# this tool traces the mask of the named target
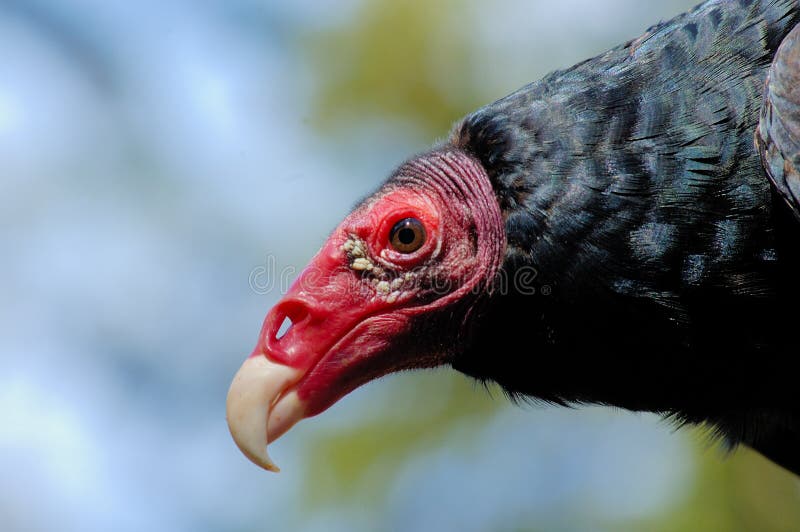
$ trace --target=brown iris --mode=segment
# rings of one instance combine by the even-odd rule
[[[391,230],[389,236],[389,241],[393,249],[401,253],[412,253],[422,247],[426,239],[426,233],[423,224],[417,218],[406,218],[396,223]]]

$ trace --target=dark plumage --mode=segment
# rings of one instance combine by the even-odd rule
[[[800,0],[711,0],[623,45],[566,70],[555,72],[462,119],[444,144],[409,161],[341,223],[286,296],[268,315],[258,345],[232,387],[229,405],[233,435],[248,456],[269,469],[262,433],[274,440],[301,418],[318,414],[358,385],[391,371],[447,364],[482,381],[496,381],[513,397],[564,404],[597,403],[662,414],[681,423],[709,423],[730,445],[747,444],[795,473],[800,473],[800,387],[793,363],[800,349],[800,336],[794,330],[800,298],[800,87]],[[396,227],[419,227],[398,248]],[[288,318],[293,326],[280,338],[277,327]],[[249,432],[246,419],[262,424]]]
[[[643,36],[567,70],[556,72],[466,117],[454,130],[451,142],[479,158],[491,178],[504,215],[508,243],[503,267],[511,279],[520,267],[536,268],[536,286],[551,293],[533,298],[514,291],[495,295],[470,349],[454,361],[454,367],[470,375],[499,382],[509,393],[563,403],[592,402],[660,412],[691,422],[709,421],[732,443],[746,443],[800,474],[800,379],[791,369],[800,347],[795,327],[800,296],[800,227],[767,180],[753,138],[763,100],[764,81],[778,46],[800,19],[798,1],[710,1],[673,20],[650,28]]]

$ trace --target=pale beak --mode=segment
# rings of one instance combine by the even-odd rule
[[[228,426],[235,442],[241,451],[254,463],[269,471],[278,472],[279,468],[271,461],[267,452],[267,444],[276,439],[304,417],[304,406],[294,390],[288,390],[303,376],[303,371],[292,367],[270,361],[264,354],[252,356],[246,359],[232,381],[227,397],[226,409]]]

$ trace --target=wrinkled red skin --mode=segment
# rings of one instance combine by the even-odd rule
[[[273,361],[300,369],[305,375],[292,387],[305,404],[305,417],[318,414],[359,385],[390,372],[403,369],[436,366],[448,362],[459,348],[459,340],[476,304],[488,293],[502,261],[505,244],[502,217],[489,180],[479,163],[459,150],[431,152],[405,164],[385,185],[344,219],[277,305],[267,314],[257,346],[251,356],[265,355]],[[428,236],[421,248],[407,255],[394,250],[389,243],[390,229],[399,221],[410,216],[421,220]],[[345,246],[347,241],[360,240],[365,253],[354,253]],[[353,268],[360,256],[373,265],[372,271]],[[277,337],[279,329],[287,316],[293,324],[283,336]],[[383,279],[395,296],[378,290],[377,283]],[[436,330],[438,337],[426,332]]]

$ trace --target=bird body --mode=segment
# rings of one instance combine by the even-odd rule
[[[800,291],[794,279],[800,265],[800,226],[774,194],[752,139],[761,111],[763,86],[777,47],[800,19],[798,2],[735,2],[711,1],[671,21],[651,28],[641,37],[565,71],[556,72],[468,116],[454,130],[453,143],[476,156],[490,175],[503,211],[508,242],[503,268],[509,272],[532,265],[537,271],[537,285],[550,287],[550,296],[522,297],[515,291],[497,297],[496,310],[480,323],[488,330],[454,366],[467,374],[501,383],[509,392],[559,402],[594,402],[672,414],[683,420],[711,422],[732,442],[763,440],[785,419],[799,431],[800,386],[790,368],[799,351],[793,328]],[[770,413],[780,406],[794,412],[775,420]],[[531,361],[514,344],[532,345]],[[489,348],[498,355],[484,357]]]
[[[710,1],[604,54],[548,76],[474,112],[457,123],[447,141],[401,166],[389,180],[346,218],[266,320],[257,347],[241,371],[254,376],[263,359],[291,369],[276,389],[273,370],[266,370],[245,387],[238,376],[229,396],[229,422],[238,444],[258,464],[271,468],[264,446],[302,418],[318,414],[356,386],[391,371],[447,364],[479,380],[497,382],[513,397],[566,404],[593,403],[657,412],[687,423],[708,423],[732,445],[746,444],[800,474],[800,391],[792,363],[798,354],[798,336],[793,329],[800,292],[795,280],[800,269],[800,228],[795,131],[800,131],[800,89],[793,91],[793,73],[800,78],[800,46],[787,37],[800,21],[800,1]],[[259,439],[241,435],[240,411],[253,412],[258,404]],[[250,393],[269,380],[269,398]],[[293,324],[282,337],[277,330],[286,318]]]

